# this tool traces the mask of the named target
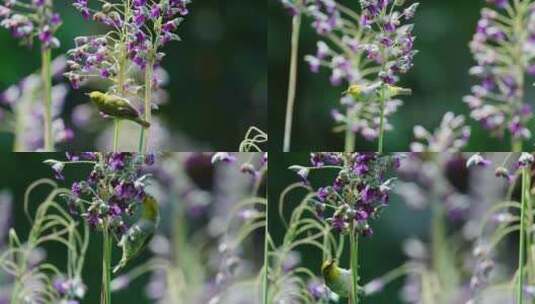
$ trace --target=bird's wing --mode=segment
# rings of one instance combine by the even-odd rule
[[[123,255],[118,265],[113,270],[114,273],[118,271],[122,268],[131,260],[137,256],[146,246],[152,238],[159,223],[159,210],[157,202],[153,197],[147,194],[143,201],[142,208],[143,208],[141,218],[131,227],[128,230],[122,237],[118,245],[122,247]]]
[[[134,118],[139,116],[139,113],[127,99],[116,96],[114,96],[110,101],[112,107],[116,109],[117,109],[118,112],[120,116]]]

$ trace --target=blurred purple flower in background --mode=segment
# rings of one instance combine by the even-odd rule
[[[4,119],[0,119],[0,124],[2,128],[14,134],[15,138],[14,147],[14,151],[34,151],[41,150],[44,144],[43,127],[44,108],[40,93],[43,89],[43,83],[39,74],[33,74],[28,76],[15,85],[13,85],[0,94],[0,103],[6,107],[7,111],[3,112]],[[62,83],[59,83],[52,87],[52,120],[53,141],[57,144],[68,142],[74,138],[74,134],[72,130],[66,123],[62,117],[65,101],[69,91],[68,86]],[[52,63],[52,77],[57,78],[62,74],[66,67],[66,58],[63,56],[58,56]]]
[[[525,92],[526,74],[535,75],[535,41],[532,39],[535,33],[535,17],[533,4],[529,2],[518,3],[517,1],[502,0],[498,1],[487,1],[491,6],[481,10],[481,18],[478,22],[475,34],[470,44],[470,48],[477,64],[470,69],[469,73],[478,79],[478,83],[472,87],[471,94],[463,98],[471,111],[471,117],[477,121],[494,136],[502,137],[505,132],[511,134],[513,141],[513,150],[521,150],[522,141],[531,138],[531,132],[526,126],[533,116],[531,104],[527,103],[525,99]]]

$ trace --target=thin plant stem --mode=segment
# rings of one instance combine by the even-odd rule
[[[268,225],[269,227],[267,220],[269,219],[268,216],[268,205],[267,203],[265,209],[266,207],[265,214],[266,220],[264,238],[264,269],[263,276],[262,280],[263,304],[269,304],[269,296],[268,283],[269,265],[269,236]]]
[[[153,66],[153,62],[148,62],[145,71],[145,81],[144,79],[145,84],[144,105],[144,120],[150,123],[151,122],[152,100],[152,88]],[[141,126],[138,152],[146,154],[148,151],[149,129]]]
[[[529,174],[528,168],[522,168],[522,185],[521,202],[520,235],[519,253],[518,266],[518,278],[517,283],[516,304],[523,304],[523,294],[524,274],[525,252],[526,224],[527,210],[527,198],[529,186],[528,184],[529,180],[528,174]]]
[[[127,61],[126,39],[127,31],[127,24],[125,21],[123,27],[121,30],[121,35],[119,61],[119,69],[117,77],[117,91],[120,97],[125,98],[125,89]],[[120,130],[120,120],[116,119],[114,121],[115,126],[113,144],[113,152],[118,152],[118,146]],[[130,0],[126,0],[128,1],[124,1],[124,15],[129,17],[130,13]]]
[[[43,115],[44,125],[44,152],[50,152],[54,151],[54,147],[52,129],[52,96],[51,92],[52,88],[51,71],[51,50],[48,48],[41,50],[42,62],[41,73],[43,88],[43,95],[44,111]]]
[[[26,259],[26,255],[22,253],[18,253],[18,265],[22,271],[18,272],[17,271],[17,276],[15,279],[11,293],[11,304],[18,304],[19,302],[20,278],[24,273],[26,271],[26,267],[25,265],[27,264]]]
[[[349,121],[346,126],[345,139],[345,152],[353,152],[355,149],[355,134],[352,129],[352,125]],[[351,115],[350,111],[352,110],[348,109],[347,110],[347,116],[350,121],[349,117]]]
[[[523,150],[523,144],[522,140],[517,138],[513,138],[512,143],[512,152],[522,152]]]
[[[524,71],[526,59],[524,53],[524,48],[526,39],[525,20],[526,12],[528,8],[527,4],[516,3],[515,6],[516,15],[514,19],[513,31],[517,42],[516,43],[511,56],[515,66],[510,68],[515,71],[515,76],[518,83],[518,95],[515,104],[517,104],[519,109],[522,107],[524,96],[525,76]],[[523,152],[523,142],[522,138],[516,138],[511,134],[513,138],[512,141],[512,152]]]
[[[110,287],[111,275],[111,259],[112,243],[112,239],[106,225],[103,232],[103,253],[102,276],[102,281],[101,300],[101,304],[111,304],[111,291]]]
[[[378,148],[378,153],[383,153],[384,130],[385,118],[385,102],[384,89],[381,89],[380,100],[380,108],[381,112],[380,117],[380,128],[379,133]]]
[[[358,273],[358,236],[354,228],[354,224],[352,222],[350,232],[350,265],[352,278],[351,299],[351,304],[358,304],[358,282],[359,278]]]
[[[120,129],[120,119],[116,118],[115,120],[114,118],[114,127],[113,146],[113,152],[118,152],[119,139]]]
[[[287,102],[286,117],[285,124],[284,139],[284,143],[283,148],[284,152],[290,152],[293,116],[295,101],[296,90],[297,74],[297,62],[299,46],[299,41],[301,22],[301,14],[297,13],[292,19],[291,55],[289,75],[289,80]]]

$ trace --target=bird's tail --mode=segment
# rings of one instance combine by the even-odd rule
[[[138,123],[140,125],[144,128],[148,128],[152,125],[149,122],[139,117],[135,119],[134,122]]]

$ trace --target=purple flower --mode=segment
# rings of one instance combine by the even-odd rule
[[[328,187],[320,187],[316,193],[319,200],[323,202],[326,200],[330,193],[330,188]]]
[[[32,0],[32,2],[35,6],[40,7],[41,7],[45,4],[45,0]]]
[[[108,159],[108,164],[110,165],[111,169],[116,171],[121,170],[123,169],[125,165],[125,161],[126,157],[130,155],[129,153],[111,153],[111,154]]]
[[[133,2],[134,6],[140,8],[138,7],[142,7],[146,5],[147,4],[147,0],[134,0]]]
[[[82,191],[82,187],[80,183],[78,182],[74,182],[71,186],[71,193],[76,197],[80,197]]]
[[[297,174],[300,178],[305,184],[308,184],[308,176],[310,172],[310,169],[302,166],[293,166],[289,167],[289,169],[297,173]]]
[[[154,153],[150,153],[145,155],[145,159],[144,161],[146,165],[151,166],[155,163],[155,155]]]
[[[154,4],[151,8],[150,13],[150,18],[155,19],[159,18],[160,17],[162,12],[160,6],[158,4]]]
[[[307,287],[310,294],[314,300],[318,301],[322,299],[328,299],[329,292],[327,288],[324,283],[321,282],[316,280],[310,281]]]
[[[220,162],[230,163],[235,161],[236,159],[237,158],[233,155],[227,152],[216,152],[212,157],[212,161],[211,159],[212,164],[214,164]]]
[[[138,194],[138,191],[135,186],[134,183],[130,182],[121,182],[120,184],[115,187],[115,194],[121,199],[131,199],[135,198]]]
[[[476,153],[469,158],[466,163],[467,168],[474,166],[487,166],[491,164],[491,161],[483,158],[479,153]]]
[[[343,217],[339,216],[333,217],[331,225],[334,230],[340,232],[344,231],[347,229],[348,225],[346,221]]]
[[[64,167],[64,163],[60,162],[55,162],[51,167],[53,171],[54,175],[57,180],[64,180],[63,171]]]

